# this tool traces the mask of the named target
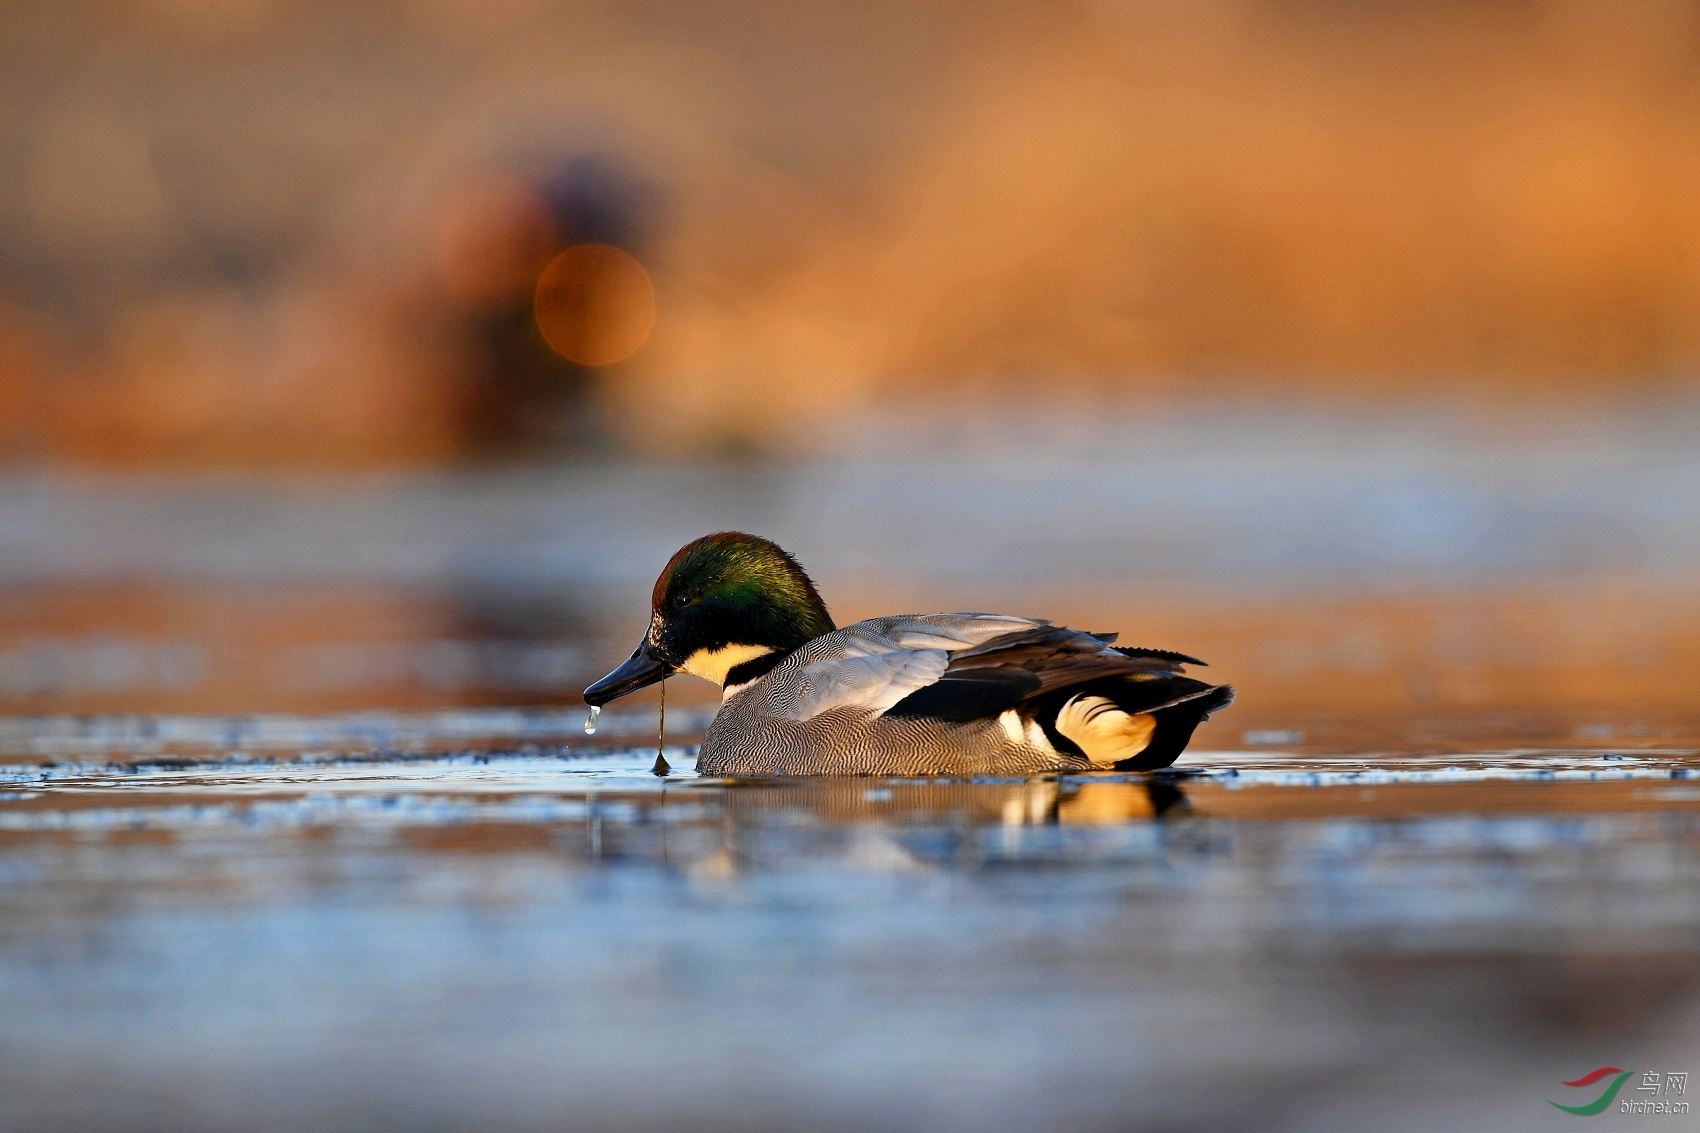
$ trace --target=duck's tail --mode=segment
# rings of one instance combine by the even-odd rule
[[[1213,687],[1198,697],[1175,704],[1152,713],[1156,721],[1150,743],[1135,757],[1114,764],[1116,770],[1159,770],[1173,765],[1188,745],[1197,726],[1213,712],[1229,706],[1236,696],[1232,686],[1222,685]]]
[[[1047,733],[1078,750],[1097,767],[1122,771],[1150,771],[1170,767],[1186,748],[1197,726],[1213,712],[1230,705],[1235,696],[1232,686],[1212,686],[1184,677],[1172,677],[1162,683],[1160,693],[1154,681],[1102,679],[1068,690],[1069,694],[1039,708]],[[1153,705],[1154,692],[1162,702]]]

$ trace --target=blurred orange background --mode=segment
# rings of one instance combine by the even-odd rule
[[[1700,733],[1684,693],[1698,676],[1700,441],[1700,6],[1689,0],[1106,0],[1096,3],[560,3],[547,0],[16,0],[0,16],[0,345],[0,706],[9,711],[244,711],[567,701],[629,648],[653,574],[686,539],[728,525],[777,537],[816,571],[839,617],[970,606],[1042,614],[1208,657],[1244,694],[1218,744],[1261,730],[1360,745],[1477,743],[1506,735],[1653,743]]]
[[[1077,3],[725,4],[413,0],[351,5],[297,0],[17,0],[1,15],[0,216],[0,454],[15,464],[309,467],[432,463],[618,445],[665,453],[804,450],[844,412],[1066,390],[1083,399],[1235,392],[1356,399],[1645,391],[1692,385],[1700,339],[1700,9],[1685,0],[1450,0],[1438,3],[1230,0]],[[539,332],[533,306],[543,266],[578,244],[614,245],[636,260],[645,281],[569,289],[581,334],[636,337],[639,347],[568,361]]]

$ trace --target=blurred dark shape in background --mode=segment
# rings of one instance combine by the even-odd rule
[[[446,309],[431,313],[454,331],[467,398],[461,407],[465,452],[470,455],[532,455],[597,445],[605,437],[590,391],[590,368],[624,360],[640,347],[654,321],[654,295],[647,274],[628,251],[642,248],[654,193],[606,158],[580,155],[556,169],[532,176],[492,175],[447,198],[434,225],[433,256],[439,300]],[[615,276],[598,269],[612,260]]]
[[[0,162],[16,174],[0,182],[0,442],[16,463],[223,466],[387,465],[568,450],[602,435],[665,452],[807,448],[837,415],[889,403],[949,406],[1044,385],[1112,401],[1128,393],[1305,391],[1322,399],[1655,390],[1691,383],[1700,351],[1700,15],[1687,1],[1530,0],[1358,5],[1295,0],[797,6],[434,1],[329,6],[298,0],[107,0],[77,5],[20,0],[0,15]],[[538,272],[551,255],[580,242],[622,247],[654,277],[659,313],[652,340],[627,360],[591,371],[548,351],[528,308]]]

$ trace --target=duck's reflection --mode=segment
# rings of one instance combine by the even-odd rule
[[[1191,813],[1182,785],[1169,775],[1109,780],[1057,778],[988,782],[808,778],[728,780],[677,789],[669,794],[673,819],[653,809],[646,821],[668,823],[669,864],[706,883],[727,882],[748,870],[800,870],[825,861],[863,873],[927,872],[1070,853],[1047,828],[1130,826],[1169,820]]]
[[[567,853],[603,863],[657,860],[701,878],[730,878],[749,868],[789,871],[828,861],[885,873],[972,865],[993,858],[1005,861],[1072,854],[1067,828],[1134,828],[1190,815],[1193,809],[1177,776],[1155,775],[1106,778],[1045,777],[1025,780],[959,781],[821,777],[778,779],[675,780],[656,793],[597,792],[589,798],[582,830],[560,842]]]
[[[1169,776],[1151,776],[1138,781],[1076,783],[1073,790],[1062,795],[1058,800],[1057,821],[1064,824],[1091,825],[1115,824],[1150,818],[1162,819],[1191,813],[1191,806],[1177,780]]]
[[[874,780],[863,778],[753,779],[729,780],[716,784],[728,821],[734,824],[838,825],[868,823],[1030,826],[1047,825],[1104,825],[1174,817],[1190,813],[1191,807],[1177,777],[1156,775],[1101,781],[1051,777],[1014,781],[981,781]]]

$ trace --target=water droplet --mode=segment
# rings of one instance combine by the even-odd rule
[[[589,735],[595,735],[597,728],[597,720],[601,710],[601,706],[591,706],[584,727],[585,733]]]

